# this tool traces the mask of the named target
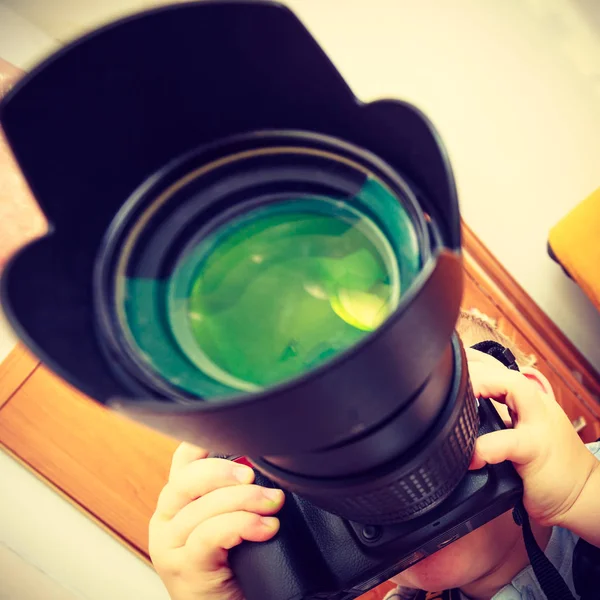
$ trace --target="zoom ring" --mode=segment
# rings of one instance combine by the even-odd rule
[[[361,493],[339,497],[333,495],[313,496],[304,492],[302,495],[324,509],[355,522],[384,525],[405,521],[416,517],[444,501],[454,490],[467,472],[478,431],[479,421],[477,406],[470,384],[468,383],[464,401],[456,413],[454,426],[450,430],[431,441],[422,460],[410,468],[398,471],[394,478],[379,479],[380,484]]]

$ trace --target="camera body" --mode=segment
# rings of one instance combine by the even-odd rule
[[[501,463],[468,473],[448,499],[422,516],[402,523],[380,526],[351,522],[321,509],[293,493],[287,493],[284,506],[280,513],[281,529],[272,540],[262,543],[244,543],[230,552],[230,563],[247,600],[351,600],[392,577],[514,507],[522,495],[522,482],[511,463]],[[480,435],[503,429],[504,424],[490,401],[482,398],[479,403]],[[256,470],[256,483],[268,487],[276,485]]]

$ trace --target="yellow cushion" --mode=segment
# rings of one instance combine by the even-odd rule
[[[549,245],[560,263],[600,310],[600,187],[571,211],[551,229],[549,237]]]

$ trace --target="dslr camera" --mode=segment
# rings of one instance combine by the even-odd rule
[[[263,544],[244,543],[231,553],[231,563],[247,600],[348,600],[357,596],[511,508],[522,495],[521,481],[509,463],[467,472],[477,435],[503,427],[490,403],[473,398],[462,345],[455,332],[463,285],[459,207],[451,168],[441,140],[427,117],[411,104],[389,98],[366,104],[358,100],[317,43],[291,11],[275,3],[249,0],[207,1],[162,7],[112,23],[64,47],[26,75],[2,102],[0,120],[19,165],[52,228],[13,256],[2,277],[2,302],[10,322],[24,343],[59,376],[95,400],[165,433],[229,455],[246,455],[257,471],[258,484],[280,486],[288,493],[277,537]]]

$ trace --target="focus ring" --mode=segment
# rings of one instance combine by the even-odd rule
[[[378,488],[368,490],[364,493],[336,500],[328,508],[326,497],[315,499],[323,508],[351,520],[383,525],[405,521],[418,516],[445,500],[456,487],[467,471],[471,459],[479,423],[476,402],[469,384],[464,404],[452,431],[424,461],[407,473],[400,473],[395,482],[386,482]]]
[[[283,478],[274,472],[271,465],[256,460],[256,465],[271,478],[277,481],[290,491],[295,492],[321,508],[350,520],[365,524],[386,525],[406,521],[419,516],[442,502],[453,492],[467,472],[478,433],[479,419],[476,401],[465,368],[454,397],[453,406],[443,415],[439,417],[441,423],[423,440],[422,447],[415,448],[410,459],[403,455],[378,473],[372,472],[359,480],[332,481],[296,480],[290,486],[290,477]]]

